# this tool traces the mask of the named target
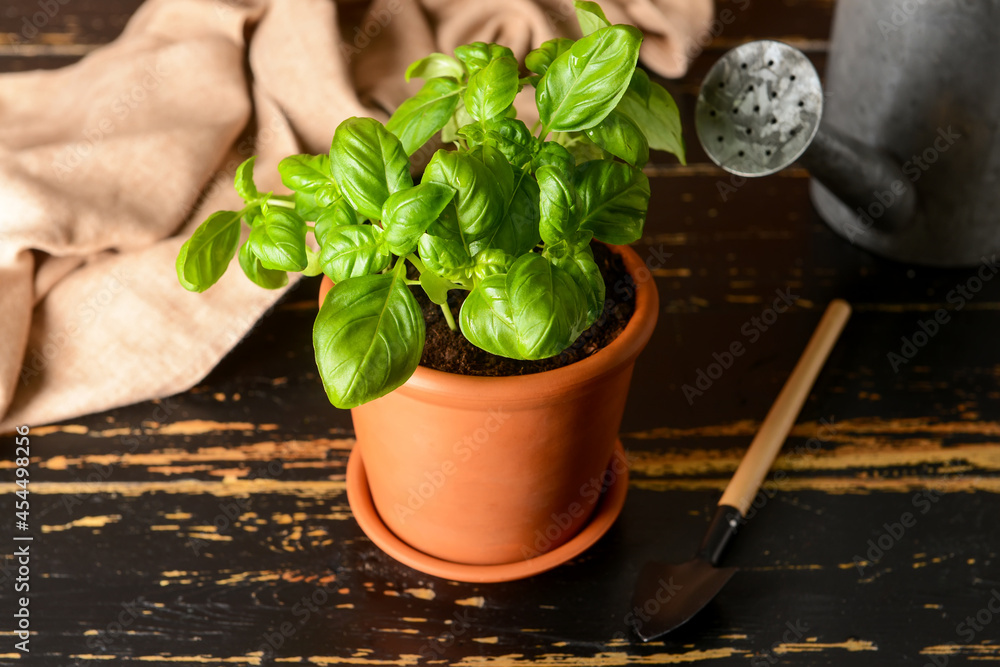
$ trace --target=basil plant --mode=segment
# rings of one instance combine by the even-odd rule
[[[235,254],[246,276],[261,287],[274,289],[287,285],[289,271],[328,276],[334,283],[313,326],[316,360],[328,397],[336,407],[351,408],[389,393],[409,379],[420,361],[425,338],[424,319],[410,286],[419,285],[433,303],[440,305],[450,327],[489,353],[520,360],[550,358],[570,346],[602,313],[606,289],[590,247],[591,238],[611,244],[629,244],[641,236],[650,194],[649,181],[641,170],[653,148],[684,157],[677,108],[668,92],[635,67],[642,38],[636,27],[610,24],[595,2],[576,2],[583,39],[552,39],[528,54],[522,68],[508,47],[478,42],[458,47],[453,56],[435,53],[410,65],[406,77],[425,80],[419,92],[400,106],[385,126],[370,118],[349,118],[336,129],[329,154],[288,156],[277,167],[289,195],[259,192],[253,180],[253,157],[238,168],[234,185],[246,203],[241,210],[214,212],[182,247],[176,265],[179,281],[186,289],[202,292],[218,281]],[[411,156],[439,132],[451,149],[436,151],[416,185],[411,176]],[[539,120],[531,130],[517,116],[512,102],[524,86],[533,86]],[[450,290],[468,291],[456,323],[446,299]],[[247,241],[239,247],[241,223],[251,227]]]

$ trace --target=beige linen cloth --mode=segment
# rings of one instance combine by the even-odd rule
[[[240,207],[231,185],[234,168],[249,155],[258,154],[256,170],[261,191],[281,189],[275,166],[284,155],[326,151],[337,123],[354,114],[383,118],[420,84],[403,84],[404,67],[420,56],[477,39],[510,45],[519,57],[544,40],[578,30],[570,0],[148,0],[116,41],[65,69],[0,75],[0,433],[20,424],[38,425],[183,391],[200,381],[282,295],[253,286],[235,262],[221,281],[202,295],[185,292],[176,281],[174,263],[179,247],[196,225],[212,210]],[[637,24],[646,35],[642,54],[645,64],[665,75],[678,77],[712,17],[711,0],[604,0],[609,20]]]

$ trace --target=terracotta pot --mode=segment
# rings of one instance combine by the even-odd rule
[[[636,283],[636,311],[620,336],[594,355],[565,367],[531,375],[508,377],[472,377],[419,367],[409,381],[388,395],[351,410],[374,504],[385,525],[400,539],[424,553],[451,562],[482,565],[512,563],[554,549],[573,537],[586,523],[598,501],[602,478],[614,450],[635,360],[651,336],[659,313],[656,286],[639,256],[631,248],[614,246]],[[320,291],[321,302],[331,285],[327,279]]]

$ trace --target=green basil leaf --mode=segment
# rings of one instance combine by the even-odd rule
[[[359,223],[356,213],[342,196],[330,205],[320,210],[315,220],[314,235],[318,244],[322,247],[325,243],[325,239],[330,230],[340,226],[354,225]]]
[[[540,191],[539,203],[540,217],[539,228],[541,239],[548,245],[562,242],[577,231],[576,208],[576,193],[573,181],[567,178],[558,168],[551,166],[543,166],[536,171],[536,177]]]
[[[341,123],[335,132],[330,152],[332,172],[344,195],[353,208],[367,218],[374,220],[380,216],[383,203],[393,192],[413,186],[409,168],[409,158],[398,138],[374,119],[352,117]]]
[[[260,261],[253,253],[248,242],[240,247],[238,254],[238,261],[246,276],[257,285],[267,289],[278,289],[288,284],[288,277],[286,271],[277,271],[264,268]]]
[[[463,102],[460,101],[454,112],[452,117],[441,130],[441,138],[442,142],[449,143],[456,142],[459,137],[459,130],[473,122],[473,120],[466,109]]]
[[[685,146],[681,130],[681,122],[678,108],[672,96],[660,85],[651,81],[645,71],[637,68],[632,77],[629,87],[616,108],[617,111],[632,120],[644,133],[651,149],[665,151],[675,155],[682,164],[686,164]]]
[[[525,59],[525,65],[527,69],[543,76],[553,61],[561,55],[569,51],[575,43],[575,40],[564,38],[556,38],[545,41],[536,49],[528,53]]]
[[[615,156],[634,166],[643,167],[649,159],[649,147],[646,137],[640,128],[626,115],[613,110],[601,123],[585,131],[586,136],[603,149]]]
[[[439,217],[418,240],[418,250],[425,267],[439,276],[453,281],[464,282],[470,279],[475,263],[467,239],[459,227],[456,203],[452,200]]]
[[[586,327],[587,306],[585,298],[572,276],[540,255],[528,253],[517,259],[506,275],[505,285],[511,308],[510,312],[517,335],[517,348],[522,359],[543,359],[559,354],[573,343]]]
[[[467,154],[459,152],[439,150],[433,156],[424,172],[423,182],[435,182],[450,186],[456,191],[455,202],[457,209],[458,230],[466,247],[471,241],[490,235],[500,223],[502,213],[501,204],[502,198],[494,176],[483,162]]]
[[[176,270],[179,282],[188,291],[203,292],[217,282],[223,275],[236,252],[239,243],[241,214],[234,211],[219,211],[212,214],[202,223],[182,246],[176,262]]]
[[[461,90],[457,82],[449,78],[433,78],[428,80],[417,94],[404,102],[393,114],[385,127],[399,138],[407,154],[412,155],[439,131],[443,128],[452,117],[458,104]]]
[[[248,241],[249,248],[265,268],[278,271],[301,271],[306,268],[308,261],[305,250],[306,223],[294,211],[279,207],[270,207],[261,221],[252,228]]]
[[[598,240],[611,244],[629,244],[641,238],[650,196],[649,180],[642,171],[626,164],[604,160],[596,160],[580,165],[577,170],[575,182],[579,199],[578,215],[580,229],[592,231]]]
[[[506,286],[506,275],[496,274],[487,277],[477,284],[467,297],[461,308],[459,320],[462,333],[473,344],[486,351],[499,356],[523,360],[519,350],[517,333],[513,322],[512,309]]]
[[[455,48],[454,52],[457,58],[464,63],[469,73],[470,77],[494,60],[505,57],[517,60],[512,51],[507,47],[491,43],[476,42],[464,45]]]
[[[517,257],[498,248],[487,248],[477,253],[474,259],[475,261],[474,275],[478,282],[490,276],[497,274],[505,274],[513,264]]]
[[[532,168],[535,172],[543,166],[551,166],[555,168],[567,179],[572,179],[575,171],[576,161],[574,157],[565,147],[558,143],[550,141],[542,143],[540,148],[533,158],[532,163]]]
[[[431,301],[438,305],[445,305],[447,302],[448,291],[452,289],[458,289],[461,287],[437,275],[430,270],[421,271],[419,279],[421,286]]]
[[[325,236],[320,258],[323,273],[337,284],[351,278],[379,273],[388,267],[391,258],[379,252],[379,241],[374,227],[366,224],[341,226],[330,229]]]
[[[469,155],[481,161],[490,170],[500,196],[500,222],[490,233],[482,237],[471,240],[469,246],[473,257],[486,248],[495,247],[515,255],[520,255],[534,247],[538,242],[537,185],[525,170],[512,168],[506,158],[499,150],[485,143],[470,150]]]
[[[470,149],[467,154],[481,162],[489,170],[493,177],[501,197],[506,197],[512,191],[514,183],[514,176],[512,167],[503,154],[496,148],[488,144],[484,144]]]
[[[512,104],[518,91],[518,71],[517,62],[512,58],[504,57],[493,60],[470,77],[464,96],[465,107],[475,120],[482,121],[499,116]]]
[[[544,256],[557,266],[571,275],[587,301],[587,316],[584,327],[588,327],[594,323],[603,310],[606,293],[606,289],[603,277],[594,259],[593,252],[589,244],[588,233],[578,242],[567,241],[546,247]]]
[[[306,268],[302,270],[302,275],[308,277],[314,277],[323,274],[321,259],[321,253],[315,251],[307,245],[306,248],[307,264]]]
[[[576,164],[581,164],[587,161],[605,159],[611,159],[610,154],[606,152],[589,138],[585,132],[577,132],[575,133],[569,133],[572,137],[567,145],[567,149],[572,156]]]
[[[637,61],[639,48],[642,40],[641,33],[632,26],[616,25],[598,30],[576,42],[570,50],[555,59],[537,85],[536,103],[543,126],[548,131],[580,131],[598,124],[614,109],[625,92]]]
[[[278,170],[283,184],[293,191],[313,194],[320,198],[327,199],[340,197],[340,190],[332,175],[329,155],[315,155],[301,154],[287,157],[279,161]]]
[[[472,123],[461,128],[458,133],[465,138],[470,147],[487,144],[497,148],[514,167],[521,167],[530,162],[537,148],[537,141],[523,122],[517,119],[501,118],[493,118],[480,123]]]
[[[332,189],[328,188],[322,188],[312,193],[297,191],[294,194],[294,198],[295,210],[298,215],[305,220],[316,221],[328,207],[332,205],[337,201],[342,199],[342,196],[334,193]]]
[[[383,206],[382,219],[384,226],[384,241],[389,250],[400,257],[415,251],[420,237],[441,214],[455,196],[455,190],[448,185],[427,181],[408,189],[397,192],[388,198]]]
[[[583,35],[586,36],[600,29],[611,25],[600,6],[595,2],[581,0],[577,0],[574,4],[579,24]]]
[[[405,383],[419,364],[425,338],[425,329],[421,309],[398,272],[352,278],[336,284],[326,297],[314,324],[313,337],[317,366],[329,399],[337,408],[352,408],[384,395]]]
[[[452,281],[463,282],[470,280],[475,266],[473,258],[468,248],[459,240],[425,233],[419,240],[418,245],[419,254],[426,268],[439,276]]]
[[[514,174],[515,180],[512,189],[504,195],[503,216],[493,235],[482,240],[473,242],[472,247],[474,251],[489,247],[494,247],[517,257],[529,251],[540,242],[539,223],[539,186],[526,169],[515,169]]]
[[[244,200],[248,202],[259,198],[259,193],[255,185],[253,178],[253,168],[256,156],[252,156],[240,164],[235,173],[234,185],[237,192]]]
[[[466,74],[464,64],[455,58],[442,53],[433,53],[412,63],[406,70],[405,79],[408,83],[413,77],[428,80],[440,77],[451,77],[460,82]]]

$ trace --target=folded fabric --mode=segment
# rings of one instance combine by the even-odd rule
[[[416,88],[402,80],[407,64],[430,51],[450,52],[456,45],[480,39],[510,45],[519,57],[544,40],[578,30],[570,0],[342,0],[150,0],[140,8],[117,41],[60,70],[0,75],[0,313],[0,433],[20,424],[37,425],[183,391],[200,381],[282,295],[256,287],[235,268],[203,295],[188,293],[177,282],[173,265],[181,244],[209,211],[240,206],[231,184],[235,167],[248,156],[258,154],[255,171],[262,190],[282,191],[275,167],[282,157],[299,152],[325,152],[338,122],[357,114],[383,119]],[[711,0],[607,0],[602,3],[610,20],[636,24],[647,34],[641,55],[648,67],[670,77],[684,73],[687,51],[711,21]]]

